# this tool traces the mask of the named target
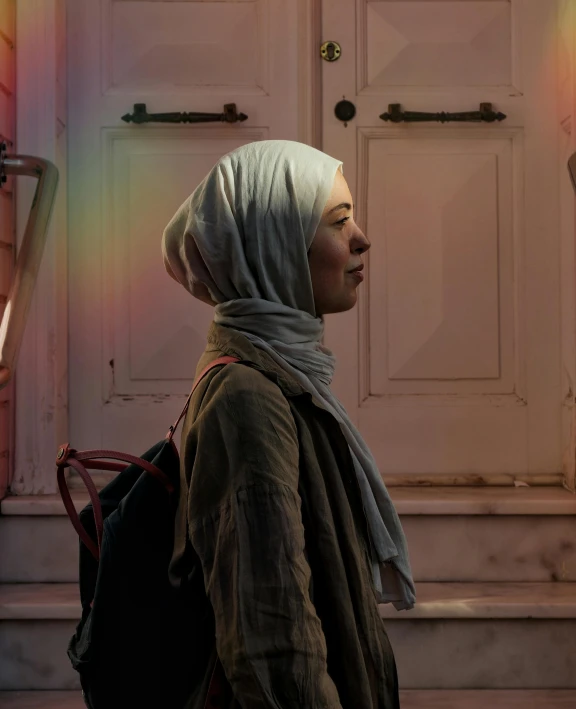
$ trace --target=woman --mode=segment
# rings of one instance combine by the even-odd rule
[[[163,254],[166,270],[194,296],[215,306],[215,315],[197,374],[212,360],[227,354],[242,361],[213,369],[203,378],[192,399],[182,432],[182,488],[172,572],[183,580],[198,554],[207,596],[206,622],[195,641],[205,648],[196,693],[188,705],[201,707],[215,653],[219,656],[231,691],[232,705],[248,709],[391,709],[400,706],[394,657],[376,603],[392,602],[398,610],[412,608],[415,598],[405,539],[397,515],[368,448],[329,388],[335,365],[334,356],[321,344],[324,314],[346,311],[356,304],[362,255],[371,245],[354,221],[352,200],[340,162],[308,146],[290,141],[265,141],[248,144],[223,157],[174,216],[163,234]]]

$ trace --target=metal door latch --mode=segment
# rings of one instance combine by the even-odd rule
[[[236,109],[236,104],[233,103],[224,105],[223,113],[178,112],[152,114],[148,114],[146,108],[146,104],[134,104],[134,113],[122,115],[122,120],[128,123],[132,122],[138,124],[153,122],[170,123],[189,123],[220,122],[233,123],[246,120],[248,116],[242,113],[238,113]]]
[[[443,123],[448,122],[491,122],[504,120],[507,116],[501,112],[492,111],[492,103],[485,102],[480,104],[480,110],[454,113],[446,112],[436,112],[438,113],[426,112],[403,111],[401,104],[389,104],[388,111],[379,116],[382,120],[396,123],[405,122],[418,122],[435,121]]]

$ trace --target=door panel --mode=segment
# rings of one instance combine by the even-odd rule
[[[223,2],[140,2],[132,0],[120,0],[103,5],[105,22],[103,27],[105,44],[103,78],[106,82],[106,90],[122,93],[129,92],[135,93],[152,88],[155,93],[208,93],[233,91],[245,94],[266,95],[270,89],[269,6],[265,0],[227,0]],[[278,10],[278,2],[271,7]]]
[[[413,1],[393,2],[381,0],[377,2],[357,2],[358,17],[357,32],[360,47],[366,47],[358,62],[360,91],[383,93],[390,87],[470,87],[510,85],[512,77],[511,33],[512,29],[512,3],[505,1]]]
[[[512,248],[511,144],[503,135],[501,141],[477,134],[445,141],[423,137],[421,132],[403,140],[362,132],[368,161],[367,234],[383,231],[388,235],[387,241],[375,239],[370,256],[371,273],[379,275],[370,280],[370,302],[385,306],[370,309],[370,391],[373,395],[438,393],[451,394],[514,393],[514,366]]]

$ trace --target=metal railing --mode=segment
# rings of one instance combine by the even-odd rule
[[[35,177],[38,181],[24,233],[22,243],[17,255],[15,269],[0,326],[0,389],[4,388],[12,379],[24,333],[36,281],[45,245],[49,222],[54,205],[59,176],[58,170],[54,164],[49,161],[34,156],[20,155],[8,155],[6,142],[0,141],[0,191],[5,183],[7,175],[21,175]]]
[[[573,153],[568,161],[568,169],[570,176],[573,188],[576,194],[576,153]]]

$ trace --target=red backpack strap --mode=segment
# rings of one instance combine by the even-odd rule
[[[204,368],[198,377],[194,384],[183,409],[178,418],[172,426],[171,425],[165,439],[172,441],[171,440],[181,420],[186,414],[193,394],[198,385],[203,378],[210,370],[216,366],[240,361],[239,358],[228,356],[223,356],[213,361]]]
[[[135,464],[158,479],[166,488],[169,492],[173,492],[174,488],[171,482],[162,470],[148,461],[129,454],[117,451],[102,449],[79,451],[72,448],[67,443],[59,447],[56,462],[58,487],[67,513],[75,529],[86,546],[95,558],[99,559],[103,530],[103,520],[100,502],[96,488],[87,469],[110,470],[121,472],[130,464]],[[66,467],[72,467],[76,470],[87,489],[93,508],[97,540],[96,545],[81,523],[72,500],[64,472]],[[175,423],[170,428],[166,438],[170,443],[180,421],[187,411],[193,393],[202,379],[213,367],[238,361],[240,359],[230,356],[223,356],[210,363],[200,374],[194,384],[183,410]],[[124,463],[103,462],[100,458],[106,458],[124,461]]]
[[[174,488],[172,483],[162,470],[148,461],[122,452],[100,449],[93,450],[77,451],[67,443],[60,447],[56,459],[58,487],[67,513],[75,529],[86,546],[95,558],[99,560],[103,531],[103,520],[100,501],[97,490],[87,468],[94,469],[114,470],[121,472],[126,468],[127,464],[107,463],[96,458],[110,458],[124,461],[128,464],[134,464],[159,479],[169,492],[173,492]],[[72,467],[76,470],[88,491],[93,509],[97,541],[96,546],[81,523],[72,500],[64,472],[66,467]]]
[[[58,451],[56,462],[57,468],[57,481],[60,493],[67,513],[74,527],[82,541],[94,557],[98,560],[100,555],[100,551],[103,532],[103,522],[101,506],[97,490],[93,481],[83,465],[70,458],[75,452],[68,444],[64,444]],[[75,509],[65,477],[65,469],[69,465],[76,469],[88,491],[93,509],[97,540],[96,545],[80,521],[79,516]]]
[[[204,709],[221,706],[222,702],[221,703],[223,689],[225,680],[225,674],[219,658],[217,657],[212,673],[204,706]]]

